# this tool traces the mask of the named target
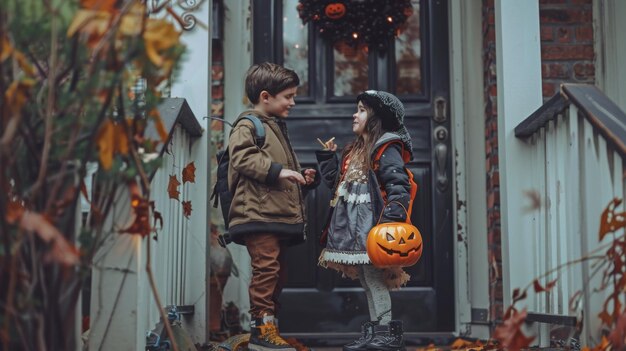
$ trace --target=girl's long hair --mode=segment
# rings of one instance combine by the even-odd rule
[[[373,109],[362,101],[363,104],[367,112],[367,116],[364,133],[356,137],[357,138],[345,147],[342,154],[342,158],[345,158],[349,154],[353,157],[357,157],[365,166],[367,170],[371,169],[371,152],[377,140],[383,135],[385,131],[382,126],[382,121],[379,116],[377,116]],[[367,134],[367,139],[363,136]]]

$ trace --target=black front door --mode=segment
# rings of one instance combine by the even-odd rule
[[[413,339],[444,336],[455,329],[453,250],[452,157],[447,102],[449,98],[448,53],[448,15],[447,2],[442,0],[413,0],[413,12],[405,29],[383,53],[373,48],[366,50],[323,40],[311,25],[302,25],[296,9],[298,0],[253,0],[254,62],[270,61],[280,63],[298,72],[302,83],[288,121],[291,141],[303,166],[315,165],[315,151],[320,147],[315,138],[326,140],[334,136],[341,147],[352,140],[352,115],[356,109],[355,96],[364,90],[373,89],[391,91],[405,103],[406,115],[405,123],[411,134],[414,147],[414,159],[409,165],[420,187],[413,210],[412,221],[422,232],[424,248],[421,260],[408,270],[412,278],[406,287],[392,293],[392,318],[404,320],[405,335]],[[355,335],[362,321],[369,320],[366,298],[358,282],[345,279],[336,273],[318,266],[318,257],[321,250],[318,239],[329,208],[330,190],[322,185],[307,197],[309,228],[308,242],[289,251],[289,281],[281,296],[280,329],[282,334],[326,342]]]

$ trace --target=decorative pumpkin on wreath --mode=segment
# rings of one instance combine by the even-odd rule
[[[390,222],[376,225],[369,232],[367,239],[366,247],[367,253],[374,266],[379,267],[389,267],[396,266],[405,267],[414,265],[421,258],[423,247],[422,236],[418,229],[409,222]]]
[[[311,22],[316,30],[320,32],[321,36],[332,43],[343,41],[352,46],[366,45],[371,48],[382,50],[386,49],[389,41],[400,33],[409,17],[414,13],[410,0],[299,0],[297,7],[300,17],[304,24]]]

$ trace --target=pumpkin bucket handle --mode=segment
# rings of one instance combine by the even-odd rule
[[[383,209],[380,214],[379,218],[376,225],[379,225],[382,218],[382,216],[384,212],[384,208],[388,207],[386,206],[392,203],[396,203],[401,206],[407,215],[406,218],[406,223],[412,224],[411,221],[408,211],[404,205],[398,201],[394,200],[393,201],[389,201],[383,208]]]

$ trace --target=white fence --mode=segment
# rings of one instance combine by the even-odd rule
[[[155,208],[162,216],[163,226],[156,234],[143,238],[138,235],[119,234],[119,228],[127,228],[133,219],[128,191],[124,189],[118,192],[110,222],[110,233],[96,256],[92,272],[91,325],[89,344],[91,350],[144,350],[146,342],[146,333],[154,328],[161,318],[150,286],[146,267],[149,244],[152,271],[162,307],[169,306],[178,306],[183,314],[183,325],[197,342],[203,342],[206,334],[206,300],[208,293],[206,286],[207,266],[207,220],[206,216],[207,186],[203,180],[207,179],[206,138],[198,122],[184,99],[167,99],[160,107],[161,117],[169,134],[169,139],[162,153],[162,164],[151,179],[151,198],[154,202]],[[199,182],[183,182],[182,170],[192,162],[197,166],[195,175]],[[171,177],[175,177],[179,183],[176,187],[178,199],[170,198],[168,191]],[[185,216],[182,201],[190,201],[192,208],[191,216]]]
[[[526,139],[533,151],[532,163],[527,166],[533,170],[535,187],[527,193],[535,205],[523,216],[530,216],[534,229],[528,236],[536,250],[527,262],[518,263],[532,265],[535,277],[542,286],[557,279],[556,285],[550,291],[538,294],[530,311],[543,314],[583,318],[582,343],[588,345],[597,343],[600,331],[600,320],[598,316],[608,295],[608,291],[600,291],[603,268],[600,264],[612,239],[610,235],[599,241],[599,231],[602,212],[613,198],[624,198],[624,179],[623,144],[619,137],[626,128],[620,129],[626,122],[626,116],[597,89],[590,86],[564,85],[560,94],[549,101],[539,110],[516,128],[516,136]],[[544,344],[548,341],[549,333],[542,333],[541,338]],[[574,303],[579,294],[581,298],[579,304]]]

